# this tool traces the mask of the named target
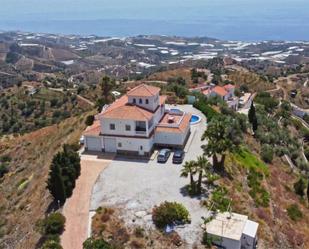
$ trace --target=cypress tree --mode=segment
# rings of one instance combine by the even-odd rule
[[[252,126],[252,130],[255,132],[257,130],[258,126],[257,118],[255,116],[253,119]]]
[[[65,201],[66,197],[64,183],[61,173],[61,170],[59,166],[56,161],[53,160],[53,161],[50,168],[50,172],[47,184],[47,187],[51,194],[54,198],[55,201],[60,201],[60,202],[62,205]]]
[[[248,114],[248,118],[250,123],[253,124],[254,120],[255,118],[256,120],[256,111],[254,106],[253,101],[252,101]]]

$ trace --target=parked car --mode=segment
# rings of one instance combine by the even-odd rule
[[[173,159],[173,163],[177,164],[181,164],[183,162],[184,156],[185,154],[183,150],[177,150],[174,152]]]
[[[79,143],[80,145],[84,145],[85,141],[85,139],[83,135],[80,137]]]
[[[170,155],[171,151],[168,149],[161,149],[159,152],[158,156],[157,157],[157,162],[159,163],[163,163],[167,162],[168,159]]]

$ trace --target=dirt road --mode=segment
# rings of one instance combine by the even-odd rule
[[[73,192],[73,195],[66,202],[63,209],[63,215],[66,217],[65,230],[61,237],[61,244],[64,249],[82,249],[82,244],[87,238],[88,229],[89,213],[90,201],[92,189],[95,182],[100,173],[110,164],[112,157],[109,157],[105,159],[98,159],[98,157],[93,155],[81,155],[81,174],[76,183],[76,186]]]

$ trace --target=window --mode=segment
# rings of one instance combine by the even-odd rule
[[[115,124],[110,124],[110,130],[115,130]]]
[[[118,147],[122,148],[120,147],[122,147],[122,143],[119,142],[118,145]]]
[[[142,151],[143,150],[143,146],[140,146],[140,150]]]
[[[125,125],[125,130],[127,131],[131,131],[131,126],[129,125]]]
[[[147,98],[146,100],[146,104],[149,104],[149,100]]]
[[[142,99],[139,99],[139,103],[142,104],[143,103]]]
[[[136,103],[136,99],[134,97],[133,99],[133,103],[135,104]]]

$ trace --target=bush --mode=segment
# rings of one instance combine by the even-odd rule
[[[42,234],[47,236],[50,235],[58,235],[62,233],[64,229],[65,222],[65,218],[62,214],[57,212],[58,213],[53,213],[43,220],[42,219],[39,223],[40,229]]]
[[[304,177],[300,177],[298,181],[295,183],[294,184],[294,190],[296,194],[302,197],[304,197],[305,193],[306,183],[304,179],[302,178]]]
[[[7,172],[8,174],[8,170],[9,172],[7,165],[5,163],[1,163],[3,164],[0,164],[0,178],[2,178]]]
[[[273,159],[273,155],[274,153],[272,147],[268,145],[263,145],[261,151],[261,156],[264,162],[269,163],[271,163]]]
[[[83,244],[83,249],[112,249],[112,246],[102,239],[100,239],[88,238]]]
[[[46,241],[45,241],[41,248],[42,249],[63,249],[61,245],[60,246],[59,242],[52,240],[48,240]]]
[[[152,216],[153,221],[158,228],[163,228],[168,225],[189,223],[190,221],[189,217],[189,213],[185,207],[181,204],[174,202],[168,202],[167,201],[157,206],[153,207]]]
[[[294,221],[298,221],[302,219],[303,215],[297,204],[291,204],[287,209],[288,214],[290,218]]]
[[[94,115],[88,115],[86,119],[85,123],[87,126],[91,126],[93,124],[95,117],[94,119]]]

